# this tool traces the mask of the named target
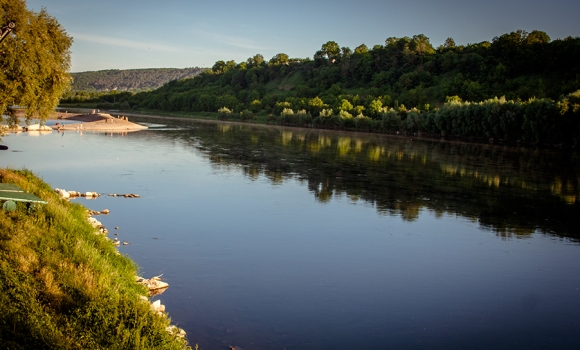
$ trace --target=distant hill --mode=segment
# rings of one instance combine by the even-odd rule
[[[207,69],[196,67],[179,69],[175,68],[155,68],[147,69],[113,70],[91,71],[71,74],[74,80],[72,87],[72,91],[110,91],[114,90],[123,91],[134,91],[153,90],[171,81],[195,77]]]

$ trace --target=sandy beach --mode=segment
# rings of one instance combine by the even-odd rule
[[[58,130],[73,130],[94,131],[121,132],[143,130],[148,127],[127,121],[128,118],[121,117],[117,118],[105,113],[77,114],[65,113],[57,112],[53,118],[59,120],[74,121],[78,121],[78,123],[59,124],[52,126],[53,129]]]

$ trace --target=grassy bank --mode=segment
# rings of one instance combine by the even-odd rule
[[[184,349],[185,343],[166,331],[170,321],[166,318],[158,316],[150,309],[149,303],[139,299],[141,295],[146,295],[145,287],[135,284],[136,266],[132,261],[118,253],[112,243],[103,236],[95,234],[95,230],[87,221],[86,207],[63,200],[45,183],[29,171],[0,169],[0,180],[4,183],[12,183],[45,200],[49,204],[30,210],[19,202],[17,210],[9,212],[0,209],[0,302],[2,309],[0,316],[0,348],[7,349]]]

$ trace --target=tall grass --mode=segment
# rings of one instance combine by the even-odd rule
[[[1,182],[15,184],[47,201],[47,205],[30,208],[20,202],[16,211],[8,212],[0,210],[0,306],[0,348],[17,349],[184,349],[186,343],[165,331],[170,322],[167,318],[157,316],[139,296],[147,294],[145,288],[135,283],[136,267],[131,260],[117,253],[114,246],[104,236],[95,234],[95,229],[88,223],[86,210],[83,206],[60,199],[49,186],[29,171],[0,169]]]

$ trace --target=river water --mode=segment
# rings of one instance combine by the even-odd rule
[[[56,188],[104,193],[138,193],[142,198],[101,197],[95,200],[76,199],[92,210],[110,209],[111,215],[97,217],[121,240],[131,243],[118,249],[136,261],[144,278],[161,274],[171,287],[157,298],[166,306],[172,321],[186,330],[190,341],[204,349],[244,349],[465,348],[568,348],[580,346],[580,161],[575,153],[360,134],[231,124],[143,119],[151,129],[127,134],[83,133],[69,132],[35,136],[25,134],[5,136],[3,141],[11,150],[0,152],[0,166],[27,167]]]

